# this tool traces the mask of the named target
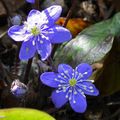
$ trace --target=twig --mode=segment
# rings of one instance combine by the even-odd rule
[[[114,10],[114,5],[112,5],[107,12],[104,18],[104,19],[108,19],[111,15]]]
[[[110,5],[112,6],[108,9],[106,5],[104,0],[98,0],[98,4],[100,12],[100,15],[98,15],[104,19],[102,20],[104,20],[108,19],[111,15],[114,9],[114,5]]]
[[[1,38],[6,35],[7,31],[4,31],[1,35],[0,33],[0,38]]]
[[[106,19],[106,15],[107,7],[104,0],[98,0],[98,4],[100,12],[99,17],[105,19]]]
[[[39,0],[35,0],[35,4],[33,4],[33,8],[37,9],[38,11],[40,7],[39,4]]]
[[[77,4],[77,0],[72,0],[72,5],[70,9],[71,10],[69,10],[64,23],[63,26],[64,27],[66,27],[67,24],[75,8]]]

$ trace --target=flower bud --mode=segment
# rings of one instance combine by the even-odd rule
[[[13,81],[11,85],[11,90],[12,94],[16,96],[17,97],[23,97],[26,93],[28,91],[28,87],[23,83],[21,82],[17,79]]]
[[[15,16],[11,18],[11,23],[14,25],[20,25],[22,21],[22,17],[19,15],[15,15]]]

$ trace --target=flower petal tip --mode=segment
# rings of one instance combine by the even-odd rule
[[[35,3],[35,0],[26,0],[26,2],[31,3]]]
[[[41,60],[44,61],[51,55],[47,53],[45,54],[47,55],[43,56],[41,54]],[[39,51],[38,53],[40,54]]]
[[[97,88],[95,96],[99,96],[100,93],[98,89]]]
[[[62,7],[59,5],[53,5],[50,7],[48,8],[52,10],[53,9],[56,11],[62,12]]]

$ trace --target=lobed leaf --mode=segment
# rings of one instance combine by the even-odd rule
[[[18,108],[12,108],[10,109],[1,109],[0,112],[0,120],[55,120],[53,117],[44,112],[33,109]]]

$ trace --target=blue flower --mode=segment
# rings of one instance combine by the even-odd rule
[[[41,81],[46,85],[57,89],[55,91],[54,90],[51,97],[53,102],[57,108],[59,108],[63,106],[67,101],[69,101],[72,108],[75,112],[77,112],[81,113],[85,112],[87,105],[86,101],[86,97],[85,94],[90,95],[96,96],[100,93],[99,92],[95,86],[94,87],[93,80],[92,80],[87,79],[91,76],[92,73],[92,69],[91,66],[85,63],[81,63],[83,64],[79,64],[74,70],[73,68],[66,64],[60,64],[58,67],[58,73],[51,72],[47,72],[43,73],[40,77]]]
[[[33,57],[36,52],[37,49],[38,53],[39,54],[40,54],[42,60],[46,60],[51,53],[52,47],[51,43],[61,43],[67,41],[71,39],[71,35],[70,31],[63,27],[56,25],[55,24],[60,15],[62,10],[61,6],[55,5],[52,6],[46,9],[41,12],[40,12],[37,10],[31,10],[27,18],[27,20],[23,25],[19,26],[20,25],[15,25],[10,28],[9,27],[8,34],[13,40],[18,41],[23,41],[20,51],[19,55],[20,59],[24,60],[28,60],[29,58]]]
[[[30,3],[35,3],[35,0],[25,0]]]

